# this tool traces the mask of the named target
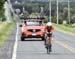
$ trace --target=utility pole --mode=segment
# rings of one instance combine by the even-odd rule
[[[70,1],[68,0],[68,15],[69,25],[70,23]]]
[[[23,14],[25,11],[25,9],[23,5]]]
[[[11,0],[7,0],[9,4],[10,9],[12,10],[12,5],[10,1]]]
[[[49,20],[51,23],[51,0],[49,0]]]
[[[41,17],[43,17],[43,7],[41,7]]]
[[[10,9],[13,13],[12,6],[10,0],[6,0],[5,4],[4,8],[5,6],[5,13],[6,21],[7,23],[11,23],[11,21],[10,18],[11,20],[10,15]]]
[[[14,15],[14,9],[13,11],[11,0],[7,0],[9,5],[10,10],[13,12]]]
[[[14,12],[14,8],[13,10],[11,0],[7,0],[9,5],[9,7],[13,14],[14,18],[15,21],[16,19],[16,14]]]
[[[57,1],[57,25],[59,22],[58,18],[59,20],[58,16],[59,18],[58,11],[58,0]]]

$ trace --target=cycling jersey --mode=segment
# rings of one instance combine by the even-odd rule
[[[46,26],[45,29],[46,32],[53,32],[54,29],[53,26]]]

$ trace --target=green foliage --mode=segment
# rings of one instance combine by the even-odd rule
[[[49,19],[48,16],[43,17],[45,18],[44,21],[44,23],[47,23]]]
[[[24,6],[25,8],[25,10],[29,12],[31,15],[32,12],[36,12],[40,13],[40,10],[42,6],[44,8],[44,12],[48,10],[48,2],[27,2],[25,1],[24,3],[17,5],[19,4],[13,4],[13,6],[16,10],[16,8],[20,8],[22,12]]]
[[[75,23],[75,15],[71,17],[71,22],[72,24]]]
[[[66,32],[73,33],[75,33],[75,27],[72,27],[72,26],[68,24],[65,25],[59,24],[60,25],[54,24],[55,27]]]
[[[4,5],[5,0],[0,0],[0,8],[3,8],[3,3]]]
[[[14,8],[20,8],[22,13],[23,7],[24,5],[25,9],[25,10],[29,12],[29,14],[34,13],[32,12],[36,13],[36,12],[40,13],[40,7],[43,7],[44,9],[44,13],[42,13],[46,16],[49,16],[49,2],[40,2],[34,1],[36,2],[30,2],[30,0],[27,0],[27,3],[26,0],[23,1],[25,2],[19,5],[13,4]],[[62,23],[65,19],[67,22],[68,23],[69,23],[68,16],[68,3],[64,1],[63,2],[59,2],[59,24],[63,24]],[[71,19],[71,23],[75,23],[75,18],[74,20],[75,14],[74,16],[75,12],[75,2],[73,0],[71,3],[70,1],[70,6],[71,10],[70,8],[70,13],[71,17],[70,15]],[[52,22],[56,23],[56,12],[57,14],[56,5],[56,1],[53,1],[51,6],[53,7],[51,9],[53,10],[51,10]],[[48,20],[45,20],[46,23]]]
[[[3,8],[5,0],[0,0],[0,10],[3,10]]]
[[[14,26],[14,24],[12,23],[10,23],[8,24],[1,29],[0,32],[0,46],[2,46],[7,38],[7,37],[10,33],[10,31]],[[8,28],[7,29],[7,27],[8,27]]]
[[[52,16],[52,20],[50,20],[54,23],[56,23],[56,16]]]
[[[4,14],[4,4],[5,0],[0,0],[0,17],[3,21],[5,19]]]

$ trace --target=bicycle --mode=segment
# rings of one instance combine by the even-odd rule
[[[52,47],[51,42],[52,33],[50,32],[49,31],[46,35],[45,46],[47,50],[47,54],[50,54],[51,50],[51,45]]]

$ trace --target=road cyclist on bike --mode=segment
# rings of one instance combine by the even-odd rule
[[[46,36],[45,34],[46,39],[45,40],[45,44],[47,51],[47,53],[51,52],[52,50],[51,51],[52,47],[51,49],[52,45],[51,41],[53,32],[54,29],[53,26],[51,22],[48,22],[45,27],[45,32]]]

